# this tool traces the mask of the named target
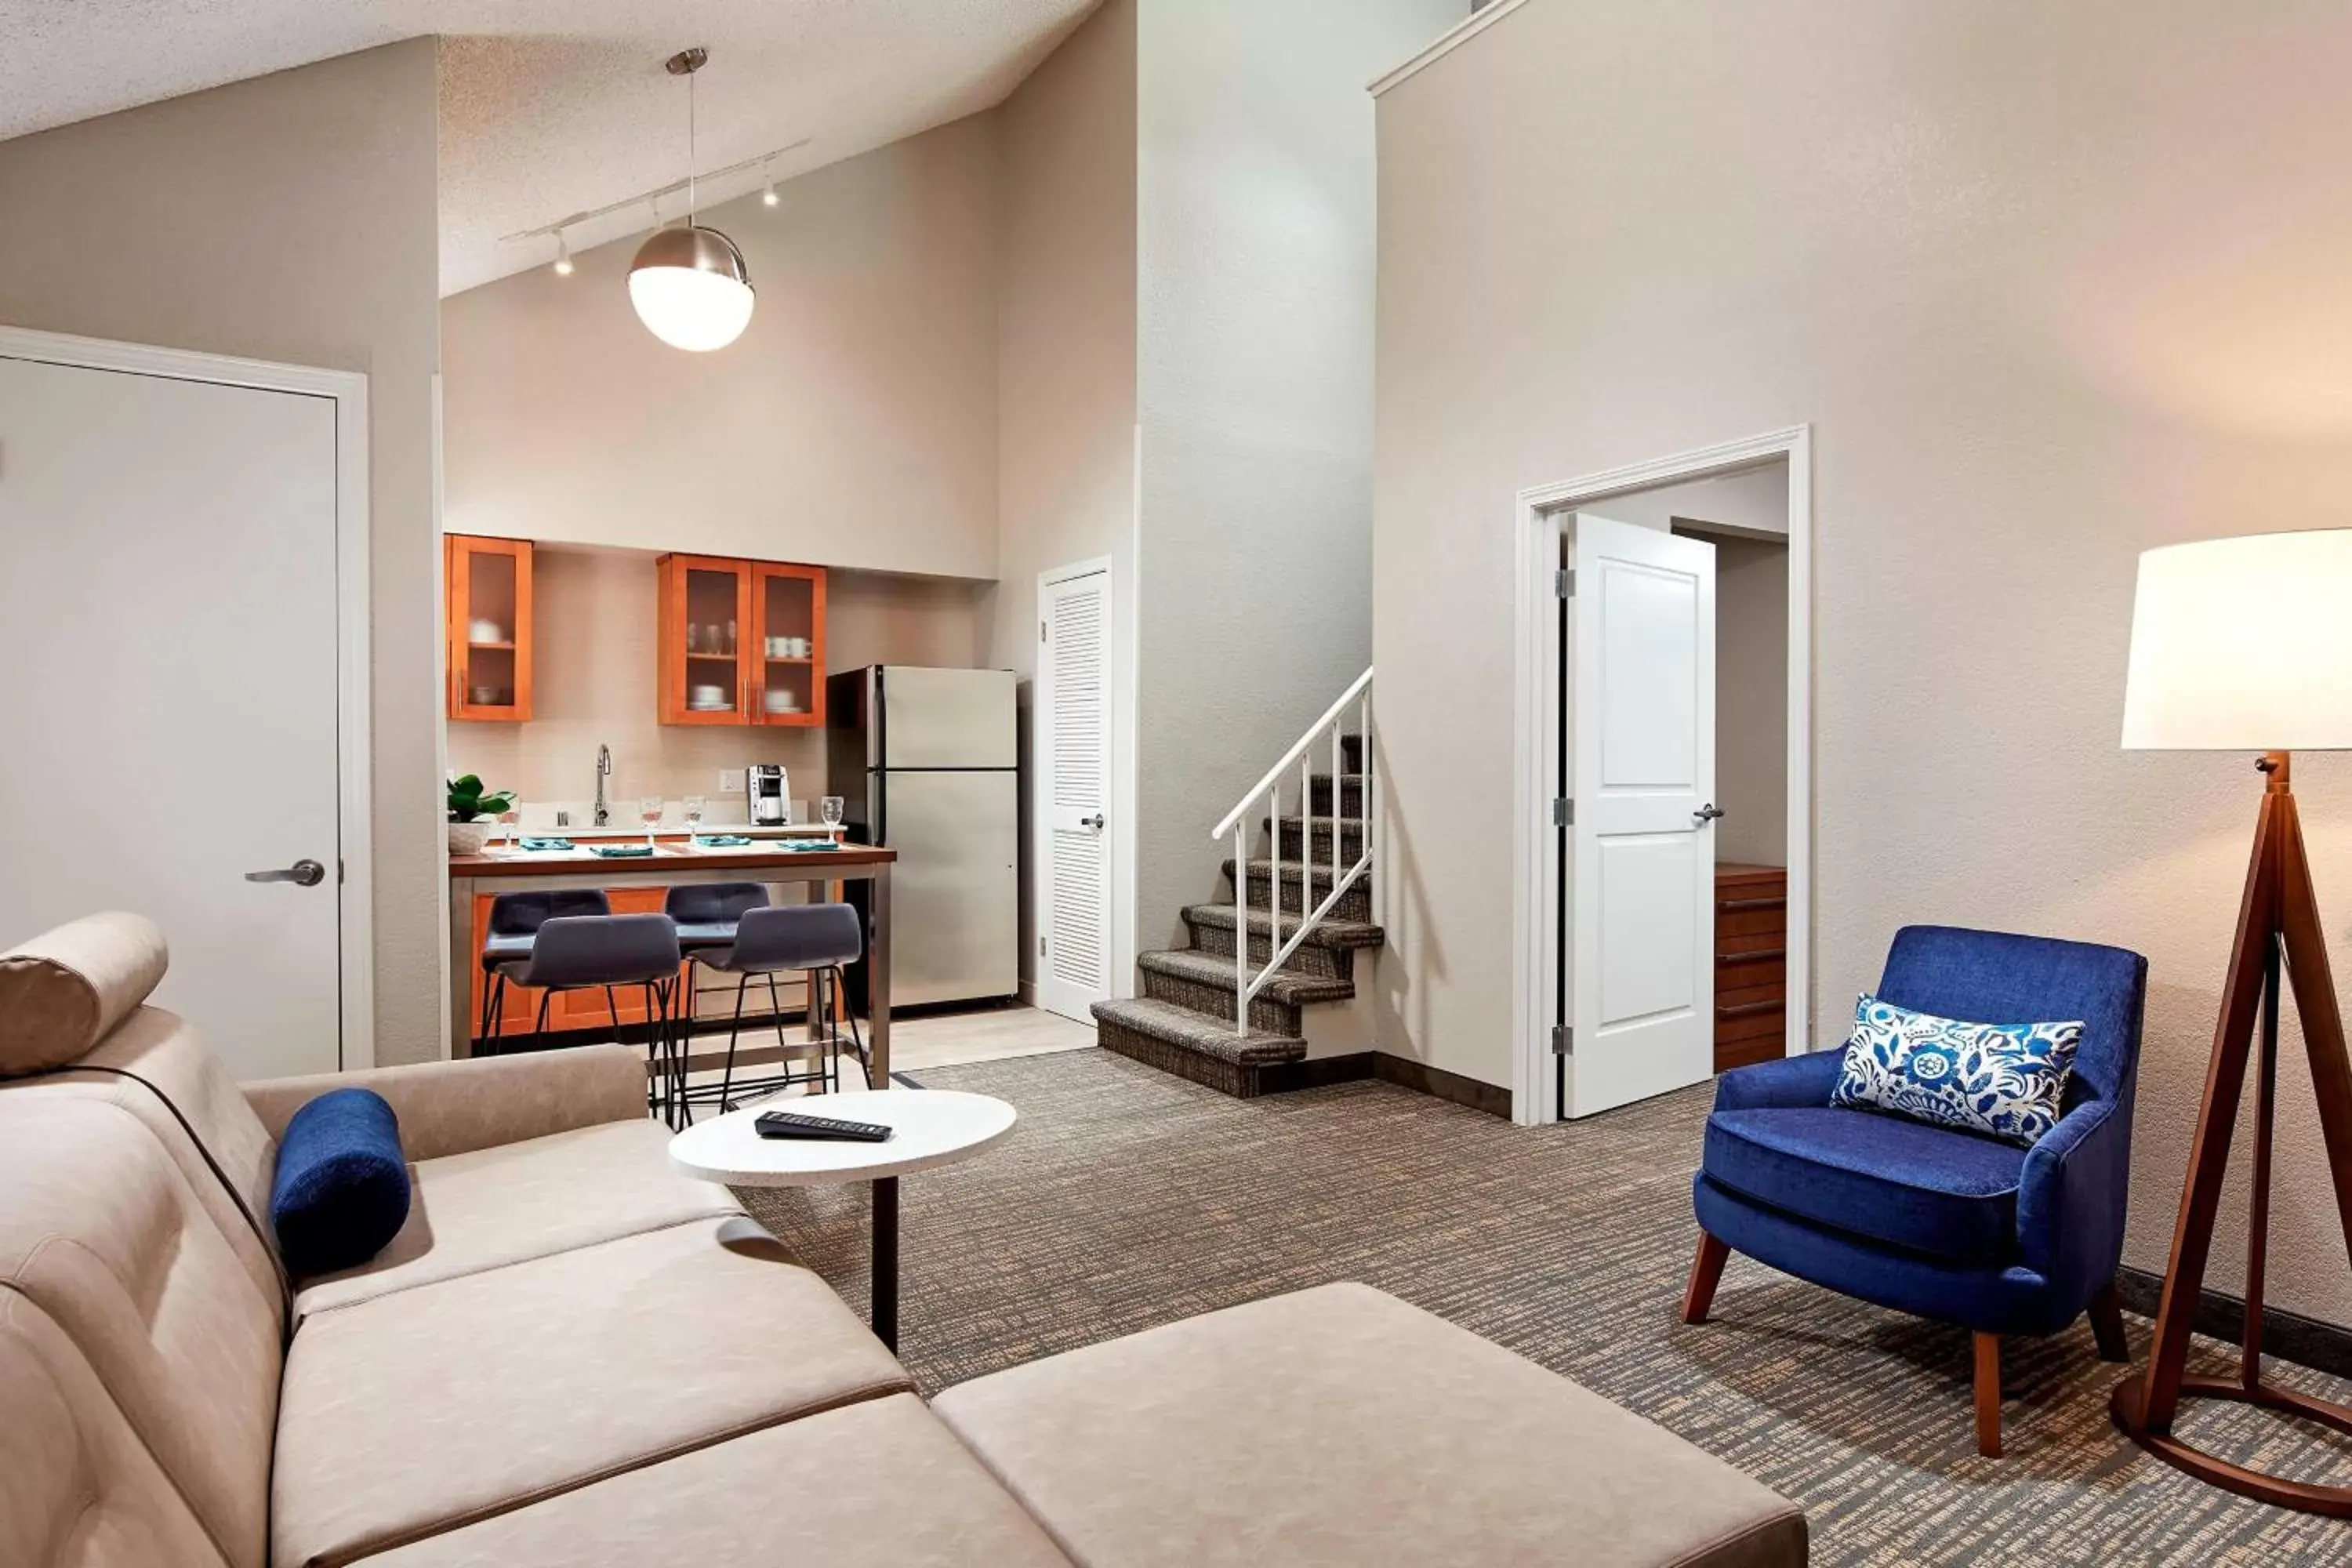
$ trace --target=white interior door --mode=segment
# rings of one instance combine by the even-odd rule
[[[1569,554],[1575,575],[1570,601],[1569,773],[1572,807],[1565,954],[1570,1036],[1564,1066],[1568,1114],[1584,1116],[1709,1078],[1712,1066],[1716,620],[1714,546],[1704,542],[1580,513],[1570,521]]]
[[[153,917],[172,945],[172,967],[154,1000],[189,1017],[240,1078],[334,1069],[340,1065],[340,969],[336,403],[331,398],[0,357],[0,733],[7,737],[0,795],[0,948],[80,913],[123,908]],[[317,882],[247,879],[313,861]]]
[[[1111,942],[1111,879],[1108,819],[1110,766],[1110,579],[1108,570],[1040,583],[1041,644],[1034,706],[1038,765],[1034,784],[1039,917],[1035,996],[1040,1006],[1089,1023],[1088,1005],[1108,997]]]

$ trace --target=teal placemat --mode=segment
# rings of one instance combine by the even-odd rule
[[[698,836],[692,839],[694,846],[707,847],[746,847],[753,842],[748,836],[728,834]]]
[[[566,837],[525,837],[518,840],[521,848],[530,851],[570,850],[574,848],[573,841]]]
[[[653,847],[648,845],[600,845],[593,847],[593,853],[603,858],[651,858],[655,852]]]
[[[831,839],[786,839],[780,841],[781,847],[788,851],[835,850],[840,847]]]

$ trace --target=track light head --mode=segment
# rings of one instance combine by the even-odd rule
[[[565,236],[560,230],[556,236],[556,254],[552,268],[557,275],[564,277],[572,276],[575,269]]]

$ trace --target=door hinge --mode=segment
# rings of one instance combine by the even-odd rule
[[[1049,624],[1044,620],[1040,621],[1040,642],[1049,641]]]
[[[1575,595],[1576,574],[1574,569],[1562,569],[1555,573],[1555,589],[1557,596],[1563,599],[1571,598]]]
[[[1038,939],[1038,954],[1042,957],[1046,955],[1047,950],[1047,939],[1041,935]]]
[[[1552,801],[1551,816],[1552,824],[1556,826],[1570,826],[1574,825],[1574,804],[1572,798],[1558,797]]]
[[[1551,1047],[1552,1054],[1565,1057],[1573,1055],[1573,1030],[1570,1025],[1555,1025],[1551,1031]]]

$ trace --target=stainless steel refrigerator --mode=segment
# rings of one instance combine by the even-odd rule
[[[1015,676],[1012,671],[871,666],[830,677],[827,689],[829,793],[843,795],[852,838],[898,850],[892,871],[891,1007],[919,1005],[1012,996],[1018,986],[1018,827],[1020,784]],[[852,974],[853,991],[864,996],[863,973]]]

